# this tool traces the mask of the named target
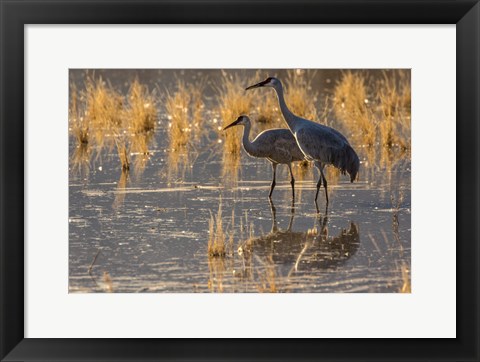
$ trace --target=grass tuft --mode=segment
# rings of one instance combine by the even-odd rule
[[[170,120],[168,133],[169,139],[169,146],[171,151],[176,151],[185,148],[189,142],[191,135],[190,114],[189,116],[191,96],[184,82],[180,80],[177,83],[177,90],[172,94],[167,92],[166,107],[169,120]]]
[[[222,257],[226,256],[225,235],[223,231],[222,210],[222,205],[220,200],[219,208],[216,217],[212,214],[211,214],[209,222],[209,229],[208,252],[209,257]]]
[[[84,97],[85,101],[85,117],[93,132],[95,142],[101,149],[105,146],[112,150],[115,144],[115,138],[120,132],[123,126],[123,118],[122,120],[124,100],[122,96],[117,92],[101,78],[95,79],[91,77],[87,77],[85,87]]]
[[[246,85],[250,84],[250,79],[245,80],[240,74],[232,74],[224,71],[221,82],[217,89],[218,105],[218,113],[220,114],[222,126],[217,128],[217,130],[223,138],[224,153],[235,154],[240,154],[241,148],[241,127],[235,127],[227,132],[223,132],[223,128],[235,120],[239,116],[243,114],[249,114],[253,106],[254,92],[245,92],[244,90]]]
[[[293,113],[304,118],[315,121],[317,120],[317,110],[316,105],[318,98],[317,92],[313,90],[310,80],[314,78],[315,72],[310,70],[294,69],[296,70],[289,70],[287,76],[285,84],[286,88],[285,95],[286,102]]]
[[[379,124],[380,136],[380,141],[383,147],[387,148],[398,147],[402,150],[406,150],[410,149],[410,127],[411,113],[410,109],[411,103],[411,90],[409,72],[401,70],[384,72],[384,78],[378,82],[377,89],[377,97],[380,108],[380,120]]]
[[[410,150],[411,96],[410,74],[408,70],[391,70],[383,72],[383,78],[374,82],[368,79],[364,73],[349,71],[344,74],[334,89],[333,106],[335,114],[354,139],[354,143],[371,148],[378,143],[385,150],[398,149],[403,152]]]
[[[127,97],[128,103],[124,112],[124,116],[132,132],[136,134],[154,132],[156,127],[158,116],[156,105],[156,99],[155,92],[150,92],[146,86],[139,83],[137,78],[130,87]]]
[[[344,73],[341,79],[337,84],[334,90],[333,107],[337,117],[351,133],[356,143],[365,145],[369,147],[374,146],[376,139],[377,119],[375,118],[369,105],[370,101],[369,97],[366,77],[361,73],[349,71]]]
[[[234,245],[234,210],[232,210],[231,223],[228,228],[229,231],[224,231],[222,215],[222,199],[220,198],[219,208],[216,217],[212,213],[210,216],[209,225],[209,229],[208,252],[209,257],[224,257],[228,255],[233,255]]]

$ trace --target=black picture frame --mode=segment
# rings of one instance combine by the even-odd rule
[[[27,1],[0,0],[1,28],[1,55],[0,190],[1,264],[0,357],[2,361],[115,360],[119,361],[142,360],[323,360],[382,360],[411,361],[416,360],[479,361],[479,168],[480,8],[479,0],[404,1],[372,0],[312,1],[303,0],[259,1],[215,1],[211,0],[181,1],[87,1],[83,0]],[[155,24],[159,23],[223,24],[228,23],[260,24],[456,24],[457,98],[456,160],[457,200],[456,218],[457,232],[457,339],[310,339],[282,340],[275,339],[209,340],[177,339],[24,339],[24,146],[24,25],[29,24]],[[444,173],[442,177],[432,175],[432,182],[443,182],[448,188],[448,178],[454,176]],[[445,210],[445,219],[451,218],[454,210]]]

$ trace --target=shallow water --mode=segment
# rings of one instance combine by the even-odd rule
[[[91,157],[90,167],[79,172],[71,165],[69,185],[69,292],[76,292],[322,292],[399,292],[406,281],[401,266],[410,269],[410,236],[411,232],[410,165],[409,157],[394,159],[392,164],[369,162],[361,147],[355,146],[362,160],[360,180],[352,184],[342,175],[338,182],[331,181],[329,185],[330,206],[326,211],[324,193],[320,192],[317,212],[313,201],[317,176],[311,168],[301,178],[297,166],[296,199],[292,205],[288,168],[281,165],[277,172],[277,183],[271,204],[267,197],[271,180],[271,168],[267,160],[249,158],[243,150],[237,177],[233,166],[222,159],[222,145],[216,142],[214,133],[204,134],[197,146],[189,151],[188,161],[178,160],[167,151],[167,117],[161,110],[154,142],[149,147],[150,156],[143,167],[133,168],[129,173],[122,172],[115,151],[102,150],[99,157]],[[224,230],[229,236],[233,229],[233,254],[222,257],[208,257],[209,218],[216,215],[221,203]],[[102,71],[104,75],[123,88],[134,75],[143,74],[145,79],[172,82],[171,74],[128,71]],[[209,111],[215,101],[213,96],[203,115],[210,120],[219,117]],[[73,71],[72,80],[81,82],[81,71]],[[402,197],[401,205],[392,205],[391,195],[396,199]],[[69,154],[75,153],[75,143],[71,138]],[[320,73],[316,75],[325,78],[327,73]]]

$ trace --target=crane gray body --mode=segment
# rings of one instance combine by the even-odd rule
[[[271,162],[273,171],[273,178],[269,195],[270,198],[276,183],[276,167],[280,164],[284,164],[288,165],[291,177],[292,195],[294,199],[294,185],[295,181],[291,167],[291,163],[297,161],[301,161],[305,158],[304,154],[300,149],[295,138],[289,129],[270,129],[262,132],[251,142],[249,138],[251,127],[251,123],[249,117],[245,116],[240,116],[236,121],[224,128],[224,130],[231,127],[239,125],[244,126],[244,130],[242,140],[243,147],[247,154],[253,157],[260,158],[265,158]]]
[[[244,127],[244,135],[242,141],[243,146],[245,150],[250,156],[262,158],[267,158],[270,162],[280,164],[288,164],[292,162],[304,160],[304,155],[298,146],[295,138],[288,129],[271,129],[261,132],[253,141],[249,141],[249,135],[250,127]]]
[[[340,169],[343,174],[349,173],[351,183],[357,178],[360,163],[357,155],[349,143],[345,136],[333,128],[313,122],[297,116],[292,113],[288,108],[285,101],[282,83],[277,78],[269,77],[264,81],[248,87],[246,90],[259,87],[272,87],[276,93],[282,114],[288,126],[305,158],[310,161],[314,161],[315,165],[320,171],[320,178],[317,184],[317,190],[315,200],[317,200],[322,181],[324,185],[327,205],[328,205],[328,200],[327,181],[323,172],[325,165],[330,164]]]

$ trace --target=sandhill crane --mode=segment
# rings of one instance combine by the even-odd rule
[[[244,129],[242,141],[245,151],[251,156],[259,158],[266,158],[272,163],[273,175],[269,196],[270,199],[276,183],[276,169],[278,164],[284,164],[288,165],[291,177],[292,196],[294,199],[294,186],[295,180],[292,172],[291,163],[295,161],[300,161],[304,160],[304,156],[291,132],[287,129],[270,129],[262,132],[252,141],[248,140],[251,129],[251,124],[249,116],[241,115],[232,123],[224,128],[224,130],[234,126],[244,126]]]
[[[351,183],[357,178],[360,162],[356,153],[350,145],[347,139],[339,132],[333,128],[304,119],[293,114],[287,107],[284,97],[283,87],[281,81],[273,77],[268,77],[266,80],[250,86],[245,89],[247,90],[260,87],[272,87],[276,92],[281,111],[286,122],[290,130],[295,137],[298,145],[304,155],[306,160],[313,161],[316,167],[319,168],[321,176],[317,184],[317,189],[315,199],[315,203],[317,200],[322,181],[325,189],[326,203],[328,206],[328,201],[327,181],[324,174],[324,169],[325,165],[330,164],[340,169],[342,173],[349,172]]]

